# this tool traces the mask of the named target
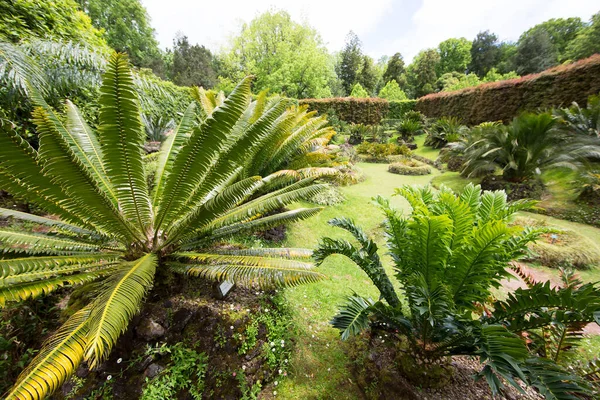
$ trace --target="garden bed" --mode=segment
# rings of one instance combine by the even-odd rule
[[[405,158],[392,163],[388,166],[388,172],[403,175],[426,175],[431,174],[431,168],[427,165],[419,161],[411,159]]]

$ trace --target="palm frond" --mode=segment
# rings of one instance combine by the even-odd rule
[[[221,264],[217,263],[204,265],[171,263],[171,269],[176,272],[218,281],[226,280],[247,286],[257,285],[262,288],[286,287],[315,282],[324,279],[325,275],[313,270],[310,264],[287,260],[282,260],[245,256],[225,256],[215,255],[211,257],[201,256],[201,259],[206,260],[210,259],[216,262],[230,260],[232,262]]]
[[[259,248],[237,249],[230,249],[225,248],[221,249],[215,249],[210,251],[217,254],[248,256],[277,257],[287,259],[307,259],[312,257],[313,252],[314,251],[302,248]]]
[[[42,349],[20,375],[10,392],[6,394],[6,400],[41,400],[52,394],[74,373],[83,358],[88,327],[87,325],[90,309],[86,307],[76,313],[56,332],[44,342]]]
[[[340,330],[342,340],[346,340],[351,336],[359,334],[370,326],[369,312],[371,312],[371,308],[375,303],[372,299],[353,294],[347,298],[347,303],[340,308],[337,315],[332,318],[331,322],[332,326]]]
[[[87,335],[85,350],[85,359],[92,369],[105,359],[121,334],[126,330],[130,320],[138,310],[144,296],[152,286],[157,262],[156,255],[149,253],[135,261],[124,263],[115,270],[104,282],[96,299],[92,304],[89,316],[89,331]]]
[[[94,281],[102,277],[115,273],[111,264],[93,269],[88,272],[84,272],[76,274],[61,276],[38,281],[20,283],[0,288],[0,306],[4,306],[8,302],[17,302],[47,294],[52,292],[66,285],[77,285]]]
[[[231,129],[243,112],[250,96],[250,79],[246,78],[238,85],[224,103],[219,107],[198,127],[194,128],[186,146],[179,151],[173,163],[170,178],[165,182],[165,186],[155,221],[155,229],[158,230],[165,221],[168,226],[174,220],[179,219],[182,207],[186,204],[205,177],[216,158]]]
[[[51,226],[66,230],[77,234],[92,235],[97,235],[97,233],[74,225],[63,222],[59,220],[49,218],[27,213],[9,209],[0,208],[0,217],[9,217],[24,221],[28,221],[44,225]]]
[[[5,253],[48,254],[62,254],[66,255],[76,253],[98,251],[103,250],[102,246],[81,242],[66,238],[35,233],[7,230],[0,230],[0,250]]]
[[[0,286],[2,286],[2,279],[11,276],[42,271],[51,271],[61,267],[74,265],[76,264],[80,265],[98,262],[103,260],[107,262],[113,261],[120,256],[112,254],[98,254],[90,253],[89,254],[58,256],[29,257],[21,258],[13,258],[0,260]]]
[[[527,359],[523,369],[531,386],[535,387],[540,394],[547,400],[575,400],[580,399],[584,396],[589,396],[592,394],[588,385],[582,378],[567,371],[561,366],[543,358],[538,357]]]
[[[99,102],[101,106],[99,118],[99,128],[105,168],[119,201],[119,207],[126,220],[135,225],[139,231],[145,232],[150,225],[152,214],[146,179],[142,159],[142,148],[145,138],[140,117],[137,94],[134,88],[133,78],[128,65],[127,56],[123,54],[115,54],[109,60],[108,67],[103,77]]]
[[[165,183],[172,168],[173,163],[178,153],[188,138],[194,124],[194,120],[196,113],[196,108],[195,103],[190,103],[180,120],[176,128],[167,138],[164,142],[161,148],[155,176],[154,193],[152,199],[152,203],[156,208],[162,195]]]

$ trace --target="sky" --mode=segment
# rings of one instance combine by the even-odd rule
[[[580,17],[587,22],[594,13],[600,12],[600,3],[596,0],[504,0],[500,1],[482,0],[336,0],[221,0],[213,1],[191,0],[142,0],[149,13],[161,47],[171,47],[173,39],[178,32],[185,34],[191,42],[204,45],[213,51],[218,51],[227,44],[228,38],[238,33],[243,23],[248,22],[265,11],[272,9],[288,11],[295,21],[306,22],[319,32],[328,49],[332,52],[342,50],[347,32],[354,31],[362,42],[364,52],[375,59],[400,52],[408,62],[421,50],[436,47],[441,41],[453,37],[465,37],[471,41],[482,30],[489,30],[497,34],[501,40],[516,41],[522,32],[535,25],[551,18]]]

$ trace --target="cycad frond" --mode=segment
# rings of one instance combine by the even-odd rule
[[[20,374],[14,386],[6,396],[6,400],[41,400],[61,386],[74,372],[83,359],[87,332],[87,325],[90,308],[86,307],[76,313],[56,332],[44,342],[42,349],[31,362],[27,368]]]
[[[90,310],[89,321],[89,331],[87,335],[85,350],[85,358],[92,368],[105,359],[121,334],[126,330],[131,319],[138,310],[144,296],[152,286],[157,262],[156,255],[148,253],[136,261],[125,263],[116,268],[114,273],[105,281],[99,293]]]
[[[66,285],[76,285],[94,281],[102,277],[113,273],[113,268],[109,265],[96,268],[89,272],[84,272],[76,274],[56,277],[38,281],[21,283],[3,287],[0,288],[0,306],[4,306],[6,302],[17,302],[47,294],[57,289]]]
[[[337,315],[332,318],[331,325],[341,331],[341,339],[346,340],[351,336],[359,334],[370,326],[369,314],[372,307],[375,303],[372,299],[353,294],[347,298],[347,303],[340,308]]]
[[[32,214],[4,208],[0,208],[0,217],[11,217],[19,220],[28,221],[43,225],[51,226],[78,234],[91,235],[98,235],[95,232],[70,224],[61,221],[56,219],[53,219]]]
[[[178,153],[188,138],[193,127],[196,114],[196,108],[195,103],[190,103],[180,120],[176,128],[167,138],[161,147],[156,170],[152,201],[154,207],[158,206],[159,201],[162,196],[164,185],[171,170],[175,159]]]
[[[543,358],[536,357],[527,359],[523,368],[530,384],[547,400],[573,400],[582,398],[586,398],[592,394],[588,384],[580,377],[569,372],[559,365]]]
[[[251,258],[246,256],[233,259],[230,255],[222,259],[231,259],[232,263],[220,264],[209,264],[205,265],[172,263],[171,267],[173,271],[195,276],[200,276],[204,278],[219,281],[227,280],[247,286],[257,285],[262,288],[284,287],[316,282],[326,277],[322,274],[313,270],[310,264],[296,262],[288,260],[264,259],[259,261],[260,257]],[[217,254],[213,259],[219,259]]]
[[[121,217],[116,207],[107,193],[102,190],[89,171],[78,159],[63,136],[58,131],[46,111],[39,108],[34,112],[34,120],[38,128],[40,144],[39,156],[44,172],[70,196],[76,204],[80,215],[85,215],[87,222],[93,225],[102,232],[112,232],[120,235],[122,239],[134,237],[129,227]]]
[[[170,175],[172,178],[167,180],[158,209],[154,228],[158,230],[164,222],[167,226],[174,220],[179,219],[181,208],[186,204],[205,177],[217,156],[230,131],[243,112],[250,96],[250,79],[246,77],[234,90],[224,103],[219,107],[199,126],[194,128],[186,146],[179,151],[174,161]]]
[[[98,251],[103,250],[102,246],[85,243],[67,238],[34,233],[6,230],[0,230],[0,250],[6,253],[46,254],[55,254],[64,255],[76,253]]]
[[[212,250],[213,253],[220,254],[246,256],[276,257],[280,257],[286,259],[308,259],[312,257],[313,252],[314,251],[302,248],[260,248],[238,249],[223,249],[218,249]]]
[[[99,102],[101,106],[99,118],[99,129],[101,137],[101,146],[104,157],[104,165],[110,181],[116,192],[120,208],[127,221],[135,225],[139,231],[144,232],[148,229],[152,216],[150,201],[142,161],[142,148],[145,138],[140,116],[137,94],[135,90],[132,76],[128,65],[127,56],[123,54],[115,54],[109,60],[108,67],[104,75]]]
[[[15,258],[0,260],[0,279],[9,276],[41,271],[46,271],[65,266],[77,264],[85,264],[97,262],[102,260],[111,261],[119,257],[112,254],[97,254],[92,253],[88,254],[78,255],[33,257]]]

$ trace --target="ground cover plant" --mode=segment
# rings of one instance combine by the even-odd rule
[[[447,357],[454,355],[477,355],[483,364],[479,377],[484,377],[496,394],[502,387],[501,377],[517,387],[516,378],[534,387],[547,398],[570,398],[574,395],[590,395],[586,381],[545,357],[538,357],[534,350],[536,342],[527,342],[519,335],[542,327],[578,325],[594,321],[600,324],[600,291],[594,284],[554,289],[547,283],[534,284],[527,290],[519,289],[506,300],[495,302],[490,309],[478,309],[478,305],[485,305],[493,287],[497,287],[511,261],[520,257],[525,253],[527,243],[535,240],[544,231],[533,229],[510,228],[506,221],[518,210],[531,206],[529,202],[507,203],[504,192],[486,192],[480,195],[480,188],[470,184],[459,197],[446,188],[435,194],[430,189],[404,188],[396,191],[409,202],[413,210],[411,217],[402,217],[382,198],[376,199],[386,216],[386,235],[396,277],[400,282],[403,301],[388,276],[377,252],[377,244],[350,220],[343,218],[334,219],[330,223],[351,233],[358,246],[344,239],[323,238],[315,253],[316,262],[321,263],[332,254],[345,255],[364,271],[379,291],[380,297],[378,302],[354,293],[332,322],[345,339],[368,328],[394,334],[404,347],[404,355],[413,361],[398,362],[406,367],[404,373],[422,382],[441,373],[438,367],[448,361]]]
[[[407,158],[405,159],[399,160],[392,163],[388,166],[388,171],[392,173],[404,175],[426,175],[431,174],[431,168],[427,165],[419,161]]]
[[[244,79],[220,106],[199,124],[194,124],[194,105],[189,105],[174,133],[163,143],[152,190],[148,187],[142,161],[142,147],[145,138],[137,98],[126,56],[116,53],[109,61],[101,89],[98,133],[89,128],[74,105],[67,101],[67,119],[64,124],[31,86],[37,105],[34,118],[40,137],[40,150],[35,150],[13,131],[10,122],[2,121],[0,185],[15,195],[58,217],[51,218],[5,209],[0,210],[2,215],[46,227],[34,233],[5,229],[0,230],[1,249],[11,257],[0,260],[2,276],[0,303],[18,301],[49,293],[65,285],[85,284],[81,289],[89,301],[46,341],[42,349],[20,376],[6,398],[13,399],[42,398],[56,390],[83,361],[92,369],[106,359],[117,340],[139,308],[157,276],[166,271],[218,280],[228,279],[241,284],[257,284],[264,287],[290,285],[319,280],[322,276],[301,260],[307,256],[307,251],[288,249],[255,249],[241,250],[213,247],[218,240],[315,215],[321,208],[301,208],[266,216],[269,212],[302,198],[315,194],[324,187],[313,183],[315,178],[306,178],[258,194],[274,177],[253,176],[238,179],[245,163],[260,151],[260,142],[287,106],[284,100],[274,103],[264,115],[240,129],[238,125],[250,100],[250,79]],[[237,136],[231,134],[238,127]]]

